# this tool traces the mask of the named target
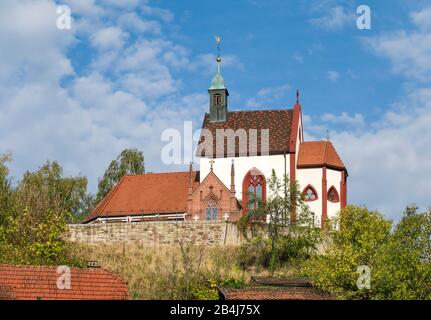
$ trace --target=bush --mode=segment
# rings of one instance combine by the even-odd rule
[[[392,224],[377,212],[358,207],[350,206],[342,210],[336,221],[332,221],[332,226],[328,235],[328,247],[324,255],[312,257],[306,264],[305,273],[316,285],[325,290],[345,298],[368,299],[431,299],[431,210],[425,213],[418,213],[416,208],[407,208],[404,216],[392,231]],[[357,283],[359,276],[356,269],[363,264],[370,268],[370,289],[358,289]]]
[[[357,272],[359,266],[365,265],[372,269],[376,264],[376,257],[381,245],[390,239],[392,222],[384,218],[380,213],[361,207],[348,206],[339,213],[339,215],[328,223],[327,246],[325,254],[314,256],[306,262],[304,272],[312,281],[316,285],[322,289],[346,298],[369,298],[372,293],[368,290],[359,290],[357,286],[357,281],[359,276]]]
[[[407,208],[404,216],[396,227],[389,241],[382,244],[378,253],[376,260],[376,265],[372,273],[372,286],[373,298],[380,299],[431,299],[431,210],[424,213],[419,213],[417,207]]]

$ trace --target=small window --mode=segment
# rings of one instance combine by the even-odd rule
[[[305,202],[306,201],[314,201],[318,199],[317,193],[314,188],[310,185],[306,187],[303,192]]]
[[[219,94],[214,94],[213,97],[213,104],[214,106],[218,106],[222,105],[222,96]]]
[[[329,189],[328,194],[328,201],[336,203],[339,202],[339,195],[336,189],[333,186]]]

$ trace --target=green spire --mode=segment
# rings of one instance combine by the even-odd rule
[[[210,90],[217,89],[226,89],[223,77],[221,76],[220,69],[221,60],[220,53],[220,44],[221,38],[218,36],[215,37],[217,45],[218,53],[216,60],[217,64],[217,72],[212,81],[211,84]]]
[[[210,90],[219,89],[226,89],[225,85],[224,80],[220,73],[217,73],[214,77],[211,83],[211,87],[209,88]]]

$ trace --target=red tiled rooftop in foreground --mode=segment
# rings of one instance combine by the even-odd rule
[[[333,168],[345,170],[345,167],[334,147],[330,141],[312,141],[310,142],[305,142],[301,143],[299,147],[298,160],[297,168],[316,167],[325,165]]]
[[[125,300],[129,299],[127,284],[119,277],[103,269],[97,268],[88,268],[84,269],[74,268],[70,268],[71,282],[71,288],[62,290],[57,287],[57,280],[62,273],[57,274],[57,266],[30,266],[0,265],[0,300],[35,300],[39,299],[46,300]]]
[[[251,288],[237,289],[225,288],[221,289],[223,297],[227,300],[333,300],[334,297],[326,294],[315,288],[297,287],[249,287]]]
[[[185,172],[150,173],[139,175],[128,175],[122,178],[119,182],[97,206],[89,216],[84,220],[88,222],[98,217],[109,217],[125,215],[159,214],[168,213],[179,213],[187,211],[187,200],[189,181],[189,171]],[[199,185],[199,178],[197,170],[192,172],[193,190]]]

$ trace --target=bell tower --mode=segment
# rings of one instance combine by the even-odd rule
[[[223,77],[221,76],[220,69],[221,60],[220,53],[220,46],[221,38],[218,36],[215,37],[217,45],[218,53],[216,60],[217,64],[217,72],[212,81],[210,87],[208,91],[210,100],[210,116],[209,118],[210,122],[223,122],[227,120],[228,113],[227,108],[228,97],[229,93],[225,85]]]

